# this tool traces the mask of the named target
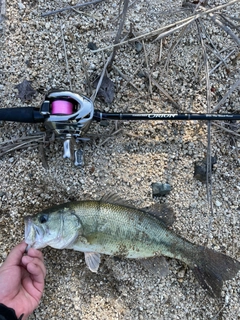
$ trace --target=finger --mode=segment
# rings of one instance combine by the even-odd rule
[[[34,298],[36,305],[34,308],[35,309],[39,303],[40,300],[43,293],[44,287],[44,275],[41,267],[33,262],[33,260],[26,265],[26,269],[24,269],[22,276],[22,284],[24,289],[28,292],[30,296]],[[26,260],[30,257],[25,256]]]
[[[23,256],[22,259],[22,265],[26,268],[28,272],[32,274],[32,273],[28,270],[28,265],[31,264],[38,266],[41,270],[42,273],[45,279],[46,273],[46,268],[42,260],[38,258],[35,258],[27,256]],[[38,267],[36,272],[38,271],[39,273],[39,271]],[[34,276],[36,274],[34,273],[33,273]]]
[[[44,261],[43,255],[42,252],[36,249],[32,248],[31,247],[28,251],[27,255],[34,258],[38,258],[42,261]]]
[[[38,264],[33,263],[35,262],[31,262],[27,264],[27,270],[31,275],[32,282],[35,287],[38,291],[42,292],[44,288],[44,280],[45,276],[43,271],[40,265]]]
[[[9,254],[4,263],[3,262],[3,267],[7,267],[19,265],[21,262],[22,257],[25,251],[27,244],[23,241],[12,249]]]

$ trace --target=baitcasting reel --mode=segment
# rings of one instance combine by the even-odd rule
[[[47,94],[40,108],[40,114],[44,116],[44,124],[47,130],[55,133],[55,135],[63,139],[64,139],[63,148],[64,146],[64,152],[63,157],[71,159],[77,167],[83,164],[83,150],[77,149],[76,142],[80,140],[83,133],[87,132],[94,114],[94,107],[91,100],[78,94],[68,91],[52,91]]]

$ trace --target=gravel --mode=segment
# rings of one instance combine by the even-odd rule
[[[239,156],[237,149],[240,145],[234,136],[213,125],[211,129],[212,156],[217,156],[212,182],[212,216],[207,198],[206,184],[194,178],[194,164],[206,156],[208,140],[206,123],[191,121],[160,121],[136,122],[118,121],[118,128],[123,129],[104,142],[115,128],[115,123],[111,120],[106,127],[93,122],[89,132],[97,137],[85,145],[85,167],[77,168],[62,158],[62,142],[56,141],[46,147],[46,157],[49,169],[43,168],[37,147],[27,148],[7,154],[0,158],[0,263],[5,259],[11,248],[24,238],[23,216],[35,213],[54,204],[83,199],[98,199],[107,192],[114,192],[131,201],[136,207],[145,207],[158,202],[165,202],[173,208],[176,216],[173,229],[190,241],[213,248],[240,260],[239,216],[240,210]],[[98,274],[93,274],[86,268],[83,254],[69,250],[56,250],[47,247],[43,251],[48,272],[45,290],[41,303],[30,319],[80,319],[84,320],[111,319],[238,319],[240,312],[239,291],[240,275],[225,284],[220,301],[213,300],[200,288],[191,271],[178,261],[168,259],[169,271],[164,277],[146,270],[140,262],[104,256]],[[72,88],[85,95],[87,91],[83,67],[77,51],[70,39],[69,33],[73,33],[82,54],[92,83],[100,73],[111,50],[94,53],[88,47],[89,42],[94,42],[99,49],[113,44],[118,26],[119,2],[113,0],[82,8],[80,13],[70,11],[43,18],[41,13],[76,4],[76,1],[14,1],[6,3],[6,16],[0,15],[0,108],[28,106],[39,107],[45,92],[51,88],[70,89],[70,84],[66,64],[61,32],[63,30]],[[114,103],[106,105],[101,101],[94,102],[96,109],[114,112],[207,112],[206,87],[204,67],[199,71],[202,59],[196,24],[187,29],[181,41],[171,50],[172,41],[177,39],[178,33],[155,42],[153,38],[143,41],[148,57],[148,70],[145,61],[144,50],[136,51],[135,44],[131,43],[120,47],[115,58],[115,67],[108,73],[116,88]],[[136,35],[146,33],[186,17],[188,10],[181,11],[181,1],[148,1],[138,0],[129,10],[123,31],[123,37],[128,35],[131,24]],[[212,110],[239,76],[239,57],[236,53],[226,60],[227,67],[222,65],[210,74]],[[224,58],[236,45],[228,35],[208,18],[203,18],[202,22],[211,38],[207,39],[210,71],[219,61],[217,49]],[[0,143],[39,132],[39,125],[3,122],[0,127]],[[28,80],[39,93],[30,103],[23,103],[18,97],[16,86],[24,80]],[[221,112],[239,112],[240,93],[237,88],[222,105]],[[148,80],[143,76],[145,71],[167,91],[180,107],[178,111],[154,85],[150,94]],[[152,182],[169,183],[172,189],[166,197],[152,198]],[[239,19],[240,3],[222,9],[223,13]],[[118,69],[132,81],[138,91],[118,73]],[[224,1],[210,1],[209,6],[223,5]],[[170,52],[168,70],[163,70]],[[0,0],[1,8],[6,2]]]

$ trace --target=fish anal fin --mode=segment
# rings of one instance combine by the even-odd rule
[[[145,269],[150,273],[159,277],[163,277],[167,276],[169,272],[169,268],[168,263],[165,258],[166,257],[160,256],[156,256],[158,257],[154,257],[143,259],[138,259],[138,261],[144,269]]]
[[[91,252],[86,252],[84,253],[85,257],[85,261],[88,267],[92,272],[97,273],[99,267],[100,261],[100,255],[99,253]]]
[[[142,209],[141,210],[157,218],[162,221],[165,225],[169,227],[172,226],[175,220],[175,216],[174,212],[172,208],[165,204],[154,203],[152,206]]]

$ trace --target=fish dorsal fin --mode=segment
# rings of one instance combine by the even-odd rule
[[[125,200],[120,197],[115,193],[109,193],[107,194],[106,194],[102,197],[100,201],[103,202],[109,203],[111,204],[115,204],[123,206],[131,207],[132,208],[136,208],[128,201],[130,200]]]
[[[84,253],[85,257],[85,261],[88,267],[92,272],[97,273],[99,267],[100,261],[100,255],[99,253],[91,252],[86,252]]]
[[[175,215],[173,209],[165,204],[161,204],[157,203],[149,207],[142,209],[141,210],[155,217],[165,224],[167,226],[172,226],[175,220]]]

